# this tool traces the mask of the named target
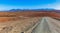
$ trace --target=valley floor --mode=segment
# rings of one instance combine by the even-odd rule
[[[28,33],[60,33],[60,21],[59,20],[57,20],[50,17],[30,17],[30,18],[21,19],[16,21],[8,21],[3,23],[2,22],[0,22],[0,33],[26,33],[30,28],[31,32]],[[31,28],[33,28],[33,30],[31,30]],[[38,23],[37,26],[36,23]],[[33,28],[34,27],[34,28]]]

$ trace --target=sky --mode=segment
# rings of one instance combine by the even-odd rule
[[[60,10],[60,3],[59,5],[60,1],[60,0],[0,0],[0,10],[4,10],[17,9],[38,9],[51,8]]]

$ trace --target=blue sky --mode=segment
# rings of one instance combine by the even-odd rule
[[[0,0],[0,10],[4,10],[15,9],[36,9],[47,8],[60,9],[60,3],[59,5],[60,1],[60,0]]]

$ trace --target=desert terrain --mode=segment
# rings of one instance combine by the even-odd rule
[[[48,19],[50,19],[52,21],[50,18],[56,19],[55,20],[59,20],[60,23],[60,13],[58,13],[54,11],[48,12],[48,11],[43,11],[43,12],[41,11],[40,12],[35,12],[35,11],[26,11],[26,12],[0,12],[0,33],[28,33],[27,31],[30,30],[30,28],[32,28],[36,23],[40,23],[43,18],[43,20],[46,19],[46,21],[48,21],[48,23],[50,23]],[[32,32],[33,33],[36,31],[37,28],[33,31],[33,29],[31,29],[32,31],[31,32],[28,32],[31,33]],[[44,18],[44,17],[47,17],[47,18]],[[59,23],[57,23],[58,25]],[[44,24],[43,26],[45,26]],[[55,25],[53,25],[54,27]],[[50,29],[52,29],[51,27]],[[53,22],[50,22],[53,23]],[[44,23],[45,24],[45,22]],[[55,31],[53,30],[55,32]],[[49,18],[50,17],[50,18]],[[54,21],[54,20],[53,20]],[[56,23],[56,22],[55,22]],[[42,25],[42,24],[41,25]],[[39,26],[39,25],[38,25]],[[41,26],[40,27],[41,27]],[[32,31],[33,31],[33,32]]]

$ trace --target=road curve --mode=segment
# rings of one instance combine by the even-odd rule
[[[50,17],[43,17],[40,23],[32,32],[33,33],[60,33],[60,21],[54,19]]]

